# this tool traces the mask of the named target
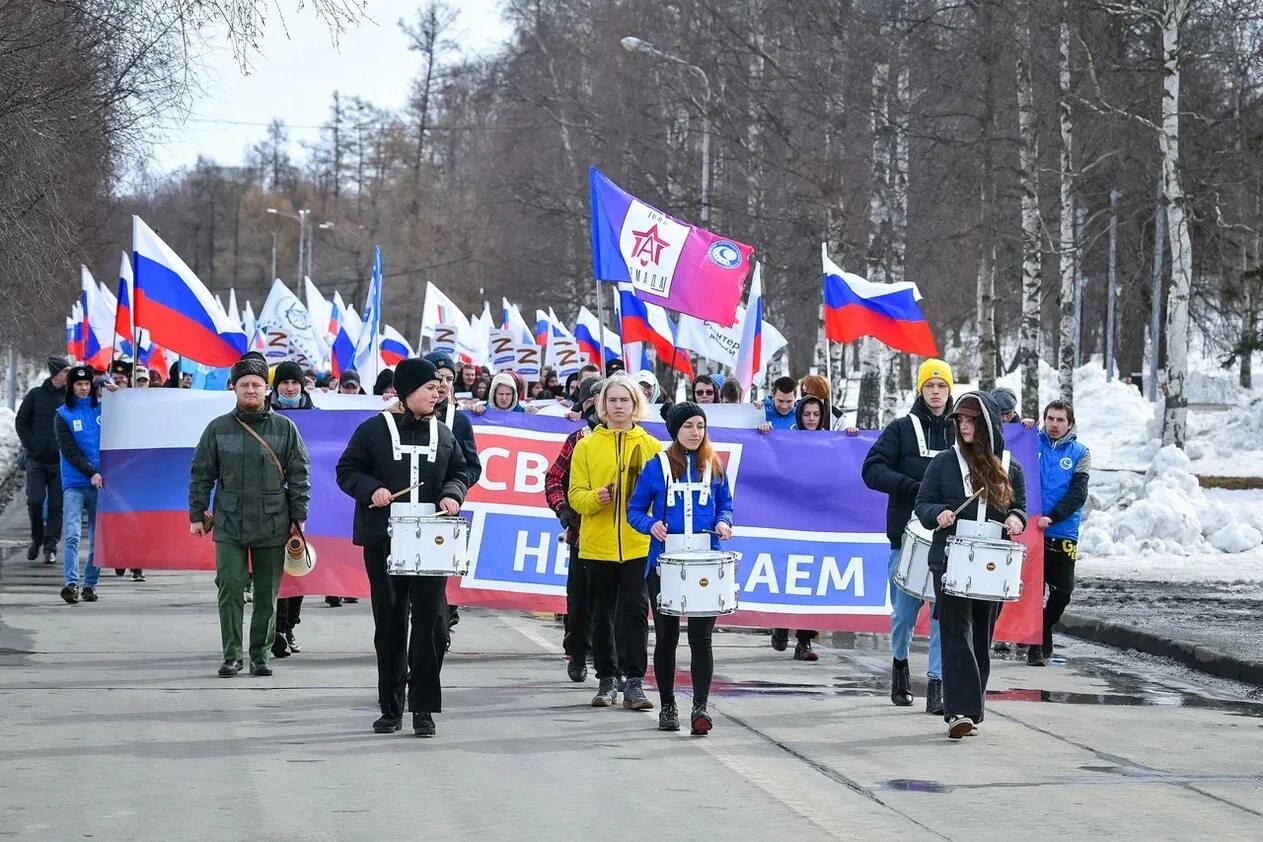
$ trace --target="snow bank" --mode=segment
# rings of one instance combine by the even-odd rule
[[[1209,497],[1201,489],[1189,458],[1182,450],[1170,445],[1157,451],[1143,480],[1137,482],[1122,476],[1108,474],[1100,486],[1092,490],[1081,531],[1080,548],[1085,555],[1107,556],[1120,555],[1139,556],[1162,555],[1185,556],[1210,552],[1239,553],[1251,551],[1263,545],[1263,507],[1246,503],[1226,502]]]
[[[21,453],[21,445],[16,433],[15,422],[15,413],[6,407],[0,407],[0,479],[7,477],[10,472],[18,466]]]

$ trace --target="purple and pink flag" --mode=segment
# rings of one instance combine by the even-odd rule
[[[595,278],[601,281],[630,283],[639,299],[730,328],[735,322],[743,286],[751,268],[752,247],[720,236],[667,215],[621,189],[594,167],[590,167],[592,243]]]

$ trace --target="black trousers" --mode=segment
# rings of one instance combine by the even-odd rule
[[[375,629],[374,642],[377,658],[379,703],[383,716],[402,717],[407,690],[407,710],[414,712],[441,712],[441,692],[440,675],[448,638],[446,590],[447,578],[434,576],[390,576],[385,572],[389,545],[364,547],[365,565],[369,580]]]
[[[647,588],[644,573],[646,558],[638,558],[623,562],[584,560],[593,597],[593,651],[597,678],[613,677],[621,673],[628,678],[642,679],[647,671],[648,615],[649,610]]]
[[[63,502],[59,462],[45,463],[27,457],[25,463],[27,504],[30,523],[31,544],[41,545],[47,550],[56,549],[62,533],[62,516]],[[47,519],[45,519],[45,503],[47,503]]]
[[[569,567],[566,584],[566,600],[567,610],[564,621],[563,649],[573,662],[585,663],[592,650],[593,604],[593,593],[590,587],[587,563],[578,558],[578,546],[571,544],[570,549]]]
[[[302,595],[278,599],[276,614],[276,629],[278,633],[292,632],[293,628],[300,623],[300,615],[303,598]]]
[[[806,644],[814,640],[818,632],[815,630],[808,630],[800,629],[796,631],[796,640],[801,644]],[[782,631],[788,634],[789,629],[776,629],[776,631]]]
[[[944,719],[950,721],[953,716],[966,716],[981,723],[985,708],[985,697],[990,671],[990,652],[999,603],[953,596],[942,592],[942,571],[933,573],[936,598],[934,611],[940,625],[944,703]]]
[[[1068,539],[1046,538],[1044,544],[1044,576],[1048,591],[1043,618],[1043,641],[1046,647],[1052,644],[1052,628],[1060,619],[1070,602],[1075,583],[1075,566],[1077,555],[1077,543]]]
[[[677,651],[680,635],[680,617],[658,613],[657,604],[661,586],[659,572],[655,569],[648,578],[648,589],[655,631],[654,669],[660,697],[663,704],[674,703],[674,687]],[[689,617],[687,625],[687,636],[691,655],[690,668],[694,704],[703,705],[707,703],[714,670],[712,638],[717,619],[713,617]]]

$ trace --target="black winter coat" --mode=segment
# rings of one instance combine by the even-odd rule
[[[466,413],[460,410],[453,410],[453,421],[450,428],[463,453],[465,465],[465,484],[467,490],[473,487],[481,477],[482,468],[471,423]],[[446,423],[449,402],[445,401],[437,406],[435,412],[440,422]]]
[[[911,519],[920,484],[932,458],[921,456],[912,422],[906,415],[894,420],[883,431],[868,453],[862,468],[862,476],[865,486],[888,495],[887,514],[887,535],[893,550],[901,547],[904,530]],[[922,397],[918,396],[909,413],[920,418],[925,435],[927,448],[932,451],[946,451],[954,444],[955,424],[947,417],[953,407],[950,399],[941,416],[933,416]]]
[[[65,388],[58,389],[52,385],[52,378],[47,378],[41,385],[29,391],[23,400],[16,415],[15,427],[27,457],[45,464],[59,463],[59,452],[54,425],[54,417],[57,410],[65,402]]]
[[[956,525],[945,529],[938,529],[937,518],[942,511],[954,511],[967,500],[959,460],[955,449],[950,449],[933,457],[921,481],[915,504],[915,514],[922,526],[934,532],[929,558],[929,569],[941,572],[946,568],[946,543],[948,536],[956,534]],[[1008,473],[1013,489],[1013,499],[1006,510],[987,504],[986,519],[1003,523],[1009,515],[1015,515],[1026,524],[1026,502],[1024,473],[1018,460],[1011,455]],[[1004,453],[1004,440],[999,411],[986,394],[968,393],[979,398],[986,412],[995,454],[999,457]],[[978,501],[974,500],[957,514],[957,521],[978,518]],[[1001,530],[1004,537],[1009,538],[1007,530]]]
[[[339,487],[356,501],[353,528],[353,543],[361,547],[389,544],[387,529],[389,507],[370,508],[373,492],[383,487],[394,493],[411,486],[409,457],[394,460],[387,421],[379,413],[360,424],[353,434],[335,468]],[[467,488],[465,484],[466,466],[462,450],[446,425],[439,423],[437,427],[439,442],[435,461],[421,463],[419,501],[437,505],[441,498],[449,497],[463,504]],[[429,422],[402,410],[397,404],[393,410],[402,445],[429,445]]]

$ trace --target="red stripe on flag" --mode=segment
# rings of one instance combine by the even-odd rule
[[[908,322],[891,319],[858,305],[849,304],[837,309],[826,309],[825,314],[826,337],[832,342],[846,343],[865,336],[872,336],[891,348],[920,356],[934,357],[938,355],[938,348],[927,322]]]

